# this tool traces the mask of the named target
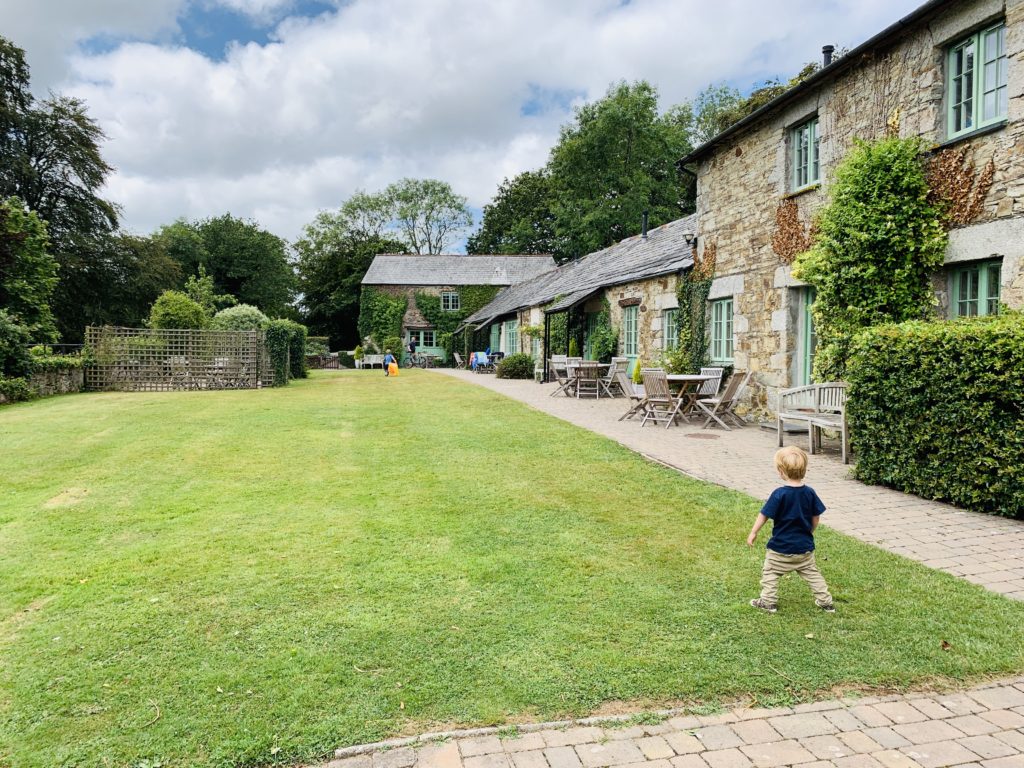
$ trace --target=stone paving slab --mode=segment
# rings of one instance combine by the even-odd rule
[[[320,768],[1024,768],[1024,704],[1024,676],[978,686],[967,691],[824,701],[792,708],[756,709],[736,708],[717,716],[692,716],[670,712],[649,714],[643,718],[589,719],[575,723],[541,724],[434,734],[382,743],[338,749],[335,759]],[[977,733],[977,723],[987,724],[986,733]],[[971,714],[960,714],[970,701]],[[876,725],[884,717],[890,725]]]
[[[826,442],[825,453],[812,457],[807,478],[828,507],[822,522],[836,530],[1015,599],[1024,600],[1024,522],[964,510],[880,487],[864,485],[850,478],[851,467],[840,462],[836,445]],[[569,422],[612,439],[633,450],[694,477],[765,499],[779,483],[771,460],[776,447],[776,434],[752,426],[730,431],[700,429],[700,422],[669,428],[648,425],[642,428],[638,420],[617,421],[627,408],[623,399],[579,400],[562,396],[550,397],[557,385],[505,379],[463,371],[437,368],[437,373],[482,386]],[[806,447],[807,435],[787,435],[787,443]]]

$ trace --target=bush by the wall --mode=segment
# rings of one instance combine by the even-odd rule
[[[14,319],[4,310],[0,309],[0,376],[19,377],[26,375],[31,371],[31,359],[27,346],[31,341],[29,329]]]
[[[209,318],[203,306],[190,298],[182,292],[169,290],[160,295],[154,303],[151,309],[149,321],[150,328],[157,329],[199,329],[206,328],[209,323]]]
[[[338,352],[339,367],[344,368],[355,368],[353,356],[346,352]]]
[[[854,448],[858,455],[857,476],[864,481],[888,486],[928,498],[941,499],[969,509],[1024,519],[1024,344],[1024,314],[1013,313],[998,317],[934,323],[915,322],[871,328],[856,337],[846,373],[850,384],[848,414]]]
[[[65,355],[56,355],[43,352],[39,353],[33,352],[31,356],[31,368],[33,373],[49,371],[56,371],[76,369],[83,367],[83,359],[81,356]]]
[[[381,351],[384,352],[389,349],[397,358],[401,358],[401,353],[404,348],[404,345],[400,336],[391,336],[383,338]]]
[[[327,355],[330,351],[329,337],[325,336],[307,336],[305,354],[308,355]]]
[[[26,379],[21,377],[16,377],[6,378],[0,374],[0,403],[12,403],[30,399],[34,397],[35,395]]]
[[[246,304],[239,304],[221,310],[215,314],[209,326],[215,330],[232,330],[239,331],[260,330],[269,322],[269,318],[256,307]]]
[[[533,378],[535,364],[533,358],[529,354],[521,353],[516,353],[507,356],[500,361],[496,368],[496,375],[499,378],[516,379],[529,379]]]
[[[308,378],[308,370],[305,355],[308,333],[306,326],[294,321],[281,321],[288,323],[291,335],[289,340],[290,374],[292,378]]]
[[[289,352],[292,336],[291,321],[283,320],[273,320],[268,323],[265,332],[265,341],[272,368],[274,372],[274,386],[283,386],[287,384],[289,376]]]

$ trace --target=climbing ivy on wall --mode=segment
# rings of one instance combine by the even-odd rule
[[[407,308],[407,298],[403,295],[396,296],[371,286],[367,286],[362,289],[358,322],[358,331],[361,339],[371,339],[373,344],[381,350],[385,338],[401,336],[402,319]]]
[[[696,373],[707,363],[709,352],[708,319],[708,301],[716,263],[716,244],[712,242],[705,245],[702,258],[695,255],[694,266],[678,282],[677,292],[678,310],[677,314],[678,334],[678,344],[673,363],[678,372]]]
[[[793,274],[817,289],[813,312],[818,340],[814,374],[817,381],[843,380],[854,337],[859,331],[877,324],[925,319],[933,314],[934,298],[929,276],[942,266],[948,237],[941,204],[933,202],[922,157],[923,144],[919,138],[887,138],[872,142],[859,141],[836,170],[827,205],[819,214],[814,245],[795,259]]]
[[[492,301],[502,287],[485,285],[486,286],[459,286],[460,309],[455,311],[444,311],[441,307],[441,299],[439,295],[419,291],[415,293],[416,304],[426,321],[436,329],[437,345],[443,348],[449,357],[456,348],[466,355],[473,351],[468,348],[474,334],[470,331],[459,335],[461,339],[455,339],[454,334],[464,319]]]

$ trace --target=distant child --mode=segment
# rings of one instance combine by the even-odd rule
[[[391,368],[389,367],[393,364],[397,365],[397,361],[390,349],[387,348],[383,363],[384,367],[385,376],[389,375]]]
[[[811,588],[817,607],[828,613],[836,611],[825,581],[815,562],[813,535],[825,506],[812,488],[804,484],[808,460],[807,454],[798,447],[786,447],[777,451],[774,458],[776,468],[784,484],[773,492],[762,508],[747,539],[747,547],[752,547],[760,530],[769,519],[773,521],[772,534],[768,542],[761,582],[761,596],[749,602],[751,606],[770,613],[777,612],[777,595],[779,578],[787,573],[795,571]]]

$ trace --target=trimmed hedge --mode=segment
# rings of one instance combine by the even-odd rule
[[[265,332],[265,341],[272,368],[274,372],[274,386],[285,386],[289,378],[289,352],[292,336],[291,321],[285,320],[272,320],[267,325]]]
[[[928,498],[944,500],[968,509],[1024,519],[1024,336],[1024,314],[1010,313],[997,317],[968,319],[951,322],[912,322],[874,327],[856,336],[847,372],[849,388],[848,418],[854,447],[858,454],[857,477],[866,482],[885,485]]]
[[[306,326],[294,321],[287,320],[289,327],[291,335],[289,340],[290,368],[290,374],[292,378],[307,378],[309,374],[305,355],[308,333]]]
[[[267,316],[256,307],[246,304],[240,304],[220,310],[215,314],[209,326],[215,330],[231,330],[242,331],[259,330],[263,328],[269,320]]]

